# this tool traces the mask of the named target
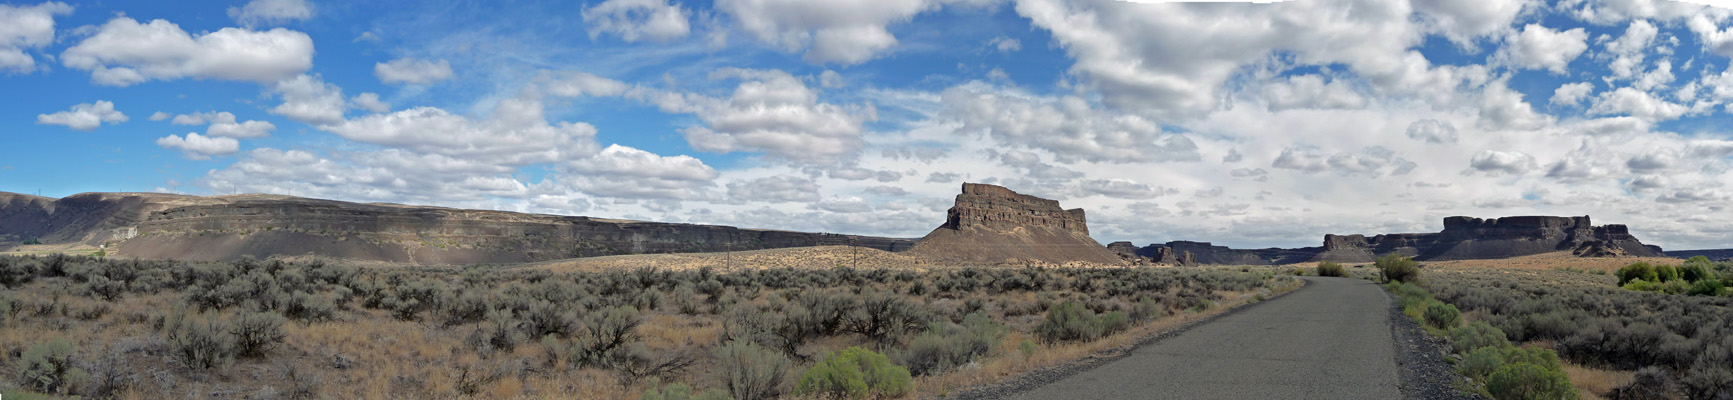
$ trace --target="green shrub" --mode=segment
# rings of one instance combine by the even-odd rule
[[[786,356],[775,350],[762,347],[750,341],[732,340],[713,350],[718,362],[717,371],[729,394],[739,400],[753,400],[772,399],[784,393],[787,378],[794,365]]]
[[[1681,279],[1692,282],[1703,280],[1717,280],[1717,274],[1714,272],[1713,265],[1705,256],[1695,256],[1678,268]]]
[[[732,398],[722,391],[717,389],[713,389],[697,393],[692,393],[692,389],[683,383],[674,383],[658,388],[656,383],[652,382],[639,399],[644,400],[727,400]]]
[[[599,366],[609,366],[621,357],[626,346],[637,340],[635,331],[642,321],[640,314],[636,309],[629,306],[619,306],[591,312],[584,316],[583,325],[576,338],[574,356],[580,365]]]
[[[858,303],[847,315],[851,330],[879,343],[885,343],[913,331],[917,331],[926,325],[928,317],[923,309],[909,302],[901,296],[887,292],[873,292],[862,294]]]
[[[22,384],[31,389],[49,393],[66,394],[72,385],[85,380],[88,375],[83,370],[76,367],[72,358],[75,354],[75,348],[70,341],[62,337],[57,337],[45,342],[36,344],[27,349],[17,361],[18,367],[22,374]]]
[[[1099,317],[1080,302],[1070,301],[1058,305],[1049,310],[1042,322],[1036,328],[1036,335],[1044,341],[1051,343],[1069,341],[1089,341],[1102,337],[1105,333]]]
[[[282,307],[283,315],[302,321],[322,321],[331,319],[335,314],[337,306],[333,297],[305,292],[300,292],[288,296]]]
[[[796,389],[797,395],[815,395],[854,399],[873,398],[893,398],[905,395],[912,390],[912,379],[908,369],[891,364],[885,356],[859,347],[851,347],[824,359],[803,374]]]
[[[1437,329],[1447,329],[1455,327],[1460,324],[1460,312],[1455,306],[1436,301],[1432,301],[1427,303],[1424,313],[1424,320],[1430,326]]]
[[[1516,362],[1499,367],[1496,371],[1489,375],[1486,381],[1486,389],[1496,400],[1546,400],[1575,399],[1579,397],[1572,387],[1567,376],[1560,370],[1526,362]]]
[[[1132,308],[1128,316],[1133,324],[1146,322],[1169,314],[1168,308],[1161,302],[1153,298],[1145,296],[1141,298]]]
[[[1389,282],[1394,281],[1408,283],[1413,283],[1418,282],[1420,273],[1418,265],[1411,258],[1402,256],[1398,254],[1391,254],[1378,258],[1375,263],[1375,266],[1380,272],[1381,277],[1384,282]]]
[[[573,312],[544,300],[533,303],[521,316],[524,320],[525,337],[533,338],[554,335],[562,337],[568,336],[577,329],[577,317]]]
[[[235,338],[229,331],[229,325],[214,314],[207,315],[190,313],[184,310],[176,310],[165,316],[162,327],[165,340],[168,343],[172,357],[192,369],[225,369],[232,363],[236,354]]]
[[[113,301],[120,298],[127,291],[127,286],[125,282],[112,280],[105,276],[101,275],[91,275],[86,283],[80,285],[79,291],[92,297],[106,301]]]
[[[1410,283],[1392,283],[1390,289],[1397,297],[1398,306],[1405,311],[1420,306],[1432,297],[1425,289]]]
[[[1458,364],[1458,371],[1463,375],[1479,381],[1483,381],[1505,363],[1505,356],[1506,348],[1496,347],[1483,347],[1473,349],[1463,353],[1463,358]]]
[[[1317,268],[1317,276],[1340,277],[1347,277],[1344,267],[1340,264],[1328,261],[1318,263]]]
[[[1650,281],[1639,279],[1634,279],[1621,285],[1623,289],[1635,291],[1649,291],[1653,292],[1662,290],[1662,287]]]
[[[465,344],[485,356],[501,350],[510,351],[516,347],[518,343],[525,338],[521,328],[522,322],[512,317],[509,310],[496,310],[489,312],[479,326],[466,337]],[[557,343],[561,337],[556,335],[549,335],[544,337],[543,345],[548,344],[547,339],[552,339]],[[557,353],[563,356],[570,354],[570,349],[562,349]],[[562,356],[555,359],[568,359]]]
[[[25,258],[0,257],[0,285],[9,288],[14,288],[22,284],[27,283],[34,279],[41,267],[40,263],[33,259]]]
[[[1464,354],[1476,349],[1489,347],[1498,348],[1507,348],[1512,346],[1503,331],[1484,322],[1477,321],[1458,327],[1450,329],[1448,333],[1448,338],[1454,352]]]
[[[1641,280],[1653,283],[1658,282],[1658,277],[1654,267],[1646,262],[1638,262],[1620,268],[1616,274],[1619,278],[1618,285],[1623,286],[1632,281]]]
[[[966,316],[963,325],[952,324],[947,321],[933,324],[928,330],[911,341],[906,351],[901,354],[903,362],[915,376],[926,376],[964,365],[995,350],[1006,330],[983,314],[973,313]]]
[[[1678,269],[1670,265],[1659,265],[1654,267],[1654,270],[1657,282],[1667,282],[1679,279],[1679,274]]]
[[[1700,295],[1715,296],[1723,293],[1725,287],[1719,280],[1711,279],[1704,279],[1695,281],[1687,292],[1689,295]]]
[[[284,337],[281,327],[286,318],[274,312],[243,312],[235,317],[231,331],[233,335],[237,355],[241,357],[254,357],[263,356],[270,348],[283,341]]]

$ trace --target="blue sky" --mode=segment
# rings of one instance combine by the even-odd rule
[[[1627,223],[1643,240],[1670,248],[1730,248],[1728,109],[1733,103],[1733,11],[1687,3],[1635,0],[1294,1],[1271,4],[1137,4],[1103,0],[782,0],[547,2],[345,2],[258,0],[250,2],[0,2],[0,190],[58,197],[89,191],[158,191],[205,195],[242,192],[769,228],[917,237],[938,224],[963,181],[994,183],[1088,209],[1095,238],[1145,243],[1187,238],[1244,247],[1315,245],[1324,234],[1436,231],[1443,216],[1592,215],[1598,223]]]

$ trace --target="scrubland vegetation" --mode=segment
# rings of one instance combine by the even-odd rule
[[[209,397],[288,398],[642,398],[646,399],[887,398],[941,395],[1119,346],[1194,315],[1264,298],[1298,286],[1298,280],[1265,272],[1208,268],[1108,268],[774,269],[733,271],[640,269],[566,273],[493,268],[443,269],[360,269],[320,262],[292,263],[247,260],[231,263],[145,261],[54,255],[42,257],[0,257],[0,387],[7,397],[33,393],[104,398]]]
[[[1652,265],[1648,263],[1634,263],[1619,269],[1616,273],[1619,286],[1629,290],[1658,292],[1670,294],[1681,294],[1715,296],[1733,296],[1733,269],[1733,262],[1725,262],[1715,263],[1702,256],[1695,256],[1679,266],[1667,265]]]
[[[1318,264],[1316,268],[1316,275],[1326,277],[1348,277],[1348,275],[1345,271],[1344,266],[1338,263],[1327,261],[1323,261]]]
[[[1574,270],[1520,271],[1490,269],[1427,269],[1422,283],[1392,283],[1391,289],[1406,312],[1422,321],[1431,332],[1448,339],[1459,371],[1496,399],[1554,399],[1588,397],[1647,399],[1733,399],[1733,297],[1689,296],[1695,286],[1726,270],[1698,259],[1680,267],[1631,266],[1611,275]],[[1642,283],[1678,288],[1648,291]],[[1580,390],[1570,388],[1573,380]]]

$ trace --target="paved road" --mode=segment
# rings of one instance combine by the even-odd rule
[[[1079,400],[1100,399],[1402,399],[1387,307],[1389,301],[1376,284],[1357,279],[1307,277],[1310,286],[1193,328],[1178,335],[1134,350],[1128,356],[1010,398]]]

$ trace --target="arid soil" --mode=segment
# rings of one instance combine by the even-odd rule
[[[1122,265],[1073,262],[1058,264],[1030,261],[973,264],[930,259],[915,253],[882,251],[875,249],[847,246],[820,246],[810,247],[713,253],[649,254],[578,258],[523,264],[517,268],[557,272],[596,271],[624,268],[650,267],[673,270],[693,270],[709,267],[719,272],[746,269],[864,267],[919,270],[975,266],[996,267],[1021,267],[1028,266],[1073,268],[1104,267],[1117,267]]]

